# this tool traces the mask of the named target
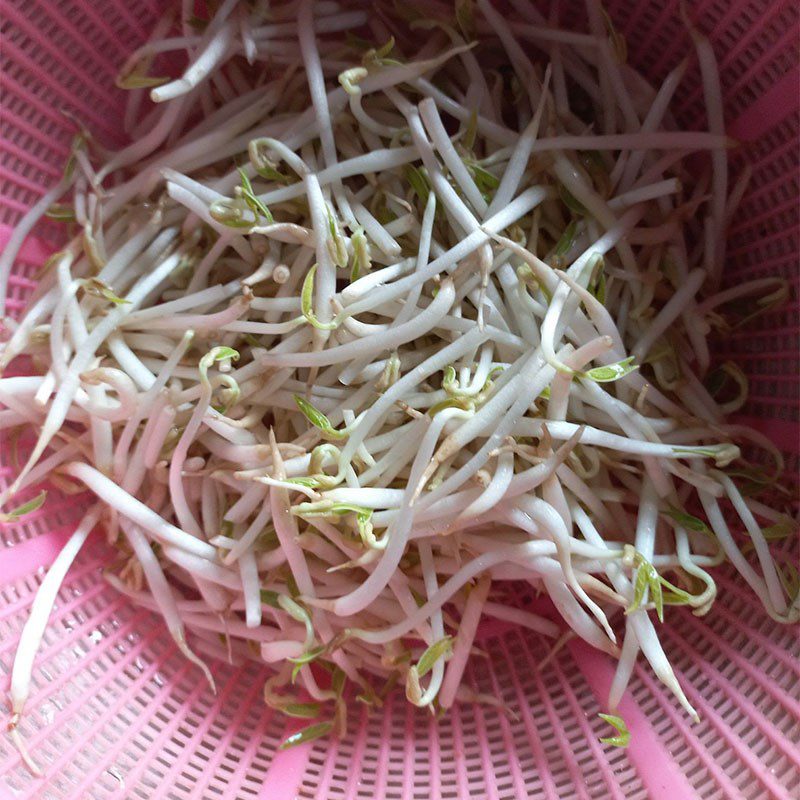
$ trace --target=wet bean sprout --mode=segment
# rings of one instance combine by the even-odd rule
[[[636,74],[597,0],[587,0],[591,30],[581,33],[495,11],[489,2],[370,4],[294,2],[241,4],[228,0],[208,19],[193,17],[174,29],[168,17],[125,65],[118,84],[130,92],[124,122],[132,143],[114,154],[80,134],[62,179],[21,221],[1,257],[0,427],[10,436],[33,430],[36,443],[0,496],[1,523],[12,524],[43,503],[20,496],[44,480],[91,498],[82,521],[46,576],[21,636],[11,682],[11,731],[23,749],[17,726],[29,694],[34,656],[63,577],[93,528],[101,529],[119,555],[106,571],[114,588],[162,615],[176,644],[213,685],[213,660],[260,659],[275,668],[263,694],[269,706],[315,721],[284,746],[343,731],[351,698],[379,707],[388,688],[399,683],[411,704],[436,710],[479,698],[464,679],[482,624],[501,619],[559,643],[566,631],[619,660],[608,710],[613,713],[639,655],[696,719],[658,635],[679,604],[706,614],[717,595],[712,568],[727,559],[776,622],[799,620],[797,587],[769,543],[794,529],[771,500],[781,459],[770,443],[724,420],[746,402],[747,378],[734,363],[718,368],[708,359],[713,337],[772,308],[787,296],[784,282],[768,277],[721,290],[727,224],[745,188],[728,177],[728,154],[715,56],[704,34],[691,28],[685,61],[655,90]],[[65,226],[68,242],[46,262],[28,308],[17,318],[6,314],[8,283],[21,243],[47,213]],[[679,130],[668,106],[692,59],[699,64],[708,119],[707,130]],[[189,64],[181,75],[162,76],[162,57],[183,52]],[[776,457],[775,470],[745,460],[741,444]],[[544,597],[541,604],[521,608],[519,584]],[[7,369],[20,356],[34,366],[26,378]],[[608,741],[628,743],[623,720],[605,716],[621,735]]]

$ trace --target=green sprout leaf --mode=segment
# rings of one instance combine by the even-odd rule
[[[642,606],[645,601],[645,596],[650,590],[650,598],[656,607],[659,618],[663,622],[663,601],[659,576],[652,564],[637,553],[636,566],[636,574],[634,582],[634,594],[633,601],[625,611],[625,615],[631,613]]]
[[[776,277],[766,281],[767,285],[760,281],[754,283],[746,294],[723,304],[722,317],[724,324],[735,329],[744,326],[760,315],[778,307],[788,299],[791,293],[790,286],[787,280]]]
[[[279,610],[283,610],[279,602],[279,594],[273,590],[260,589],[260,599],[262,603]]]
[[[559,184],[559,196],[563,203],[574,213],[580,216],[584,216],[588,213],[586,208],[566,188],[563,184]]]
[[[500,183],[500,179],[492,173],[476,162],[465,162],[468,169],[474,180],[476,185],[485,198],[497,189]]]
[[[248,155],[251,163],[258,174],[263,178],[283,184],[288,184],[292,182],[292,178],[280,172],[277,168],[277,163],[267,156],[270,150],[270,140],[265,138],[252,139],[248,144]]]
[[[328,220],[329,236],[326,245],[330,255],[337,267],[345,267],[348,263],[348,254],[345,241],[339,229],[338,222],[329,208],[327,215]]]
[[[599,383],[613,382],[622,378],[639,368],[638,365],[633,364],[634,357],[629,357],[619,362],[591,369],[581,374],[581,377],[587,378]]]
[[[376,390],[380,392],[384,391],[394,384],[399,379],[401,366],[401,362],[396,351],[393,351],[387,360],[379,378],[376,383]]]
[[[238,360],[240,354],[234,349],[227,346],[218,346],[213,348],[206,355],[203,359],[208,359],[207,363],[209,364],[227,359]]]
[[[103,299],[107,300],[116,305],[130,304],[130,301],[117,296],[108,285],[96,278],[91,278],[83,281],[81,285],[86,294]]]
[[[454,395],[459,393],[459,387],[456,381],[456,370],[451,364],[445,368],[442,383],[442,387],[447,394]]]
[[[300,670],[303,666],[312,662],[318,658],[326,652],[326,646],[317,646],[296,658],[289,658],[288,660],[294,664],[291,674],[291,682],[294,683]]]
[[[426,205],[430,192],[431,187],[427,173],[424,167],[416,167],[412,165],[407,165],[404,170],[404,177],[411,186],[413,191],[420,199],[423,205]]]
[[[610,737],[600,738],[600,742],[614,746],[624,748],[630,744],[631,735],[625,722],[620,716],[601,713],[598,716],[618,731],[618,735]]]
[[[131,64],[128,68],[119,73],[115,81],[117,87],[124,90],[151,88],[157,87],[169,82],[171,78],[163,76],[148,76],[146,73],[151,64],[152,58],[148,57]]]
[[[258,198],[253,189],[251,182],[243,169],[239,168],[241,183],[239,189],[242,198],[248,207],[258,219],[259,215],[264,218],[269,225],[275,221],[268,207]]]
[[[285,479],[282,483],[288,483],[313,489],[320,487],[320,482],[318,478],[314,476],[302,476],[298,477]]]
[[[351,237],[351,243],[353,252],[351,263],[350,282],[352,283],[358,279],[362,271],[369,272],[371,268],[371,256],[368,241],[363,229],[358,227]]]
[[[346,682],[346,675],[342,669],[337,666],[333,672],[331,680],[331,688],[334,692],[337,698],[341,698]]]
[[[45,216],[56,221],[63,222],[70,222],[75,221],[76,217],[74,209],[70,204],[62,203],[52,203],[45,213]]]
[[[475,34],[474,5],[473,0],[455,0],[455,19],[466,41],[470,41],[474,38]]]
[[[120,77],[115,81],[118,88],[127,90],[158,87],[170,81],[169,77],[162,76],[150,76],[132,73],[124,78]]]
[[[379,66],[396,66],[401,63],[397,60],[388,58],[389,53],[394,49],[395,44],[395,40],[392,35],[387,42],[378,49],[371,48],[362,56],[362,65],[367,68]]]
[[[458,408],[467,411],[472,411],[475,407],[475,402],[472,398],[464,396],[454,396],[441,401],[431,406],[428,410],[428,415],[433,417],[441,411],[448,408]]]
[[[246,213],[247,205],[236,201],[238,199],[222,198],[211,203],[209,207],[209,214],[215,221],[228,227],[237,228],[249,228],[254,226],[258,219],[254,212],[254,219],[250,219]]]
[[[552,255],[558,260],[562,259],[569,252],[573,245],[575,240],[577,228],[577,223],[573,220],[566,227],[555,247]]]
[[[447,658],[452,652],[452,647],[453,637],[446,636],[432,644],[423,652],[417,664],[417,672],[419,677],[422,677],[429,672],[437,661],[441,658]]]
[[[692,603],[693,598],[691,594],[669,582],[659,574],[653,565],[631,546],[627,544],[623,561],[629,561],[636,570],[634,581],[634,596],[632,602],[625,611],[626,616],[642,606],[645,601],[645,595],[649,592],[650,600],[655,608],[659,621],[664,622],[664,605],[686,605]]]
[[[12,523],[17,522],[20,518],[37,510],[43,506],[47,496],[47,492],[43,490],[35,497],[8,512],[0,513],[0,522],[7,523]]]
[[[279,746],[279,750],[283,750],[321,738],[329,735],[333,728],[333,722],[329,721],[325,721],[308,726],[287,737]]]
[[[280,710],[288,716],[296,718],[306,718],[313,719],[319,716],[321,712],[321,704],[314,702],[307,703],[289,703],[280,706]]]
[[[708,458],[713,458],[717,467],[726,467],[740,455],[740,451],[737,446],[730,444],[722,444],[710,448],[698,447],[671,447],[672,451],[677,455],[699,455]]]
[[[464,148],[468,151],[472,151],[475,143],[477,134],[478,116],[477,108],[473,108],[470,113],[464,135],[461,141]]]
[[[315,328],[321,330],[332,330],[336,328],[338,324],[334,321],[327,323],[323,323],[319,321],[313,311],[314,279],[318,264],[314,264],[309,270],[304,280],[301,292],[301,312],[309,324]]]
[[[617,31],[610,16],[601,4],[600,10],[603,17],[612,51],[618,63],[623,65],[627,60],[627,44],[624,36]]]
[[[712,537],[714,536],[713,532],[704,521],[675,507],[671,506],[664,513],[677,522],[683,527],[688,530],[705,534]]]
[[[606,279],[604,265],[604,260],[602,256],[597,257],[592,279],[589,285],[589,290],[601,304],[605,305],[606,293]]]
[[[235,361],[239,359],[239,353],[232,348],[225,346],[218,346],[213,348],[200,359],[198,367],[201,382],[208,387],[207,371],[216,362],[228,359]],[[237,397],[238,385],[234,380],[228,376],[224,376],[226,384],[233,390],[231,398],[233,403]]]
[[[790,561],[786,561],[783,565],[778,566],[778,574],[781,582],[787,594],[790,604],[794,602],[800,592],[800,574],[794,564]]]
[[[341,502],[335,502],[328,500],[322,500],[317,502],[301,503],[292,507],[291,513],[296,515],[305,517],[314,516],[343,516],[350,514],[362,515],[365,521],[371,516],[373,510],[353,504]],[[362,521],[362,525],[367,524]]]
[[[784,540],[794,535],[797,531],[797,523],[788,516],[784,516],[780,521],[762,529],[762,534],[767,541],[773,541]]]
[[[326,648],[323,646],[318,646],[295,658],[289,658],[288,660],[293,663],[298,665],[302,665],[310,663],[315,660],[321,655],[326,652]]]
[[[346,438],[347,433],[336,430],[332,425],[326,415],[321,412],[307,400],[296,393],[293,397],[298,408],[311,424],[322,431],[326,437],[336,440]]]

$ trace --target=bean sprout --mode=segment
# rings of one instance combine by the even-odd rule
[[[769,277],[720,291],[726,225],[745,190],[747,175],[728,186],[727,149],[716,63],[708,40],[691,28],[701,70],[710,131],[677,131],[668,107],[688,68],[684,60],[655,92],[620,63],[626,48],[596,0],[588,0],[590,33],[560,30],[537,16],[501,15],[486,0],[461,4],[453,21],[413,22],[389,5],[379,15],[394,37],[365,47],[373,12],[307,1],[271,4],[269,20],[226,0],[202,31],[167,37],[171,18],[126,62],[119,84],[138,92],[125,112],[132,143],[110,155],[81,137],[61,181],[23,218],[0,259],[0,311],[22,242],[46,212],[77,224],[80,232],[53,258],[21,319],[5,318],[0,371],[21,355],[33,357],[35,377],[0,377],[0,429],[39,431],[32,452],[0,499],[7,510],[18,492],[50,477],[62,487],[84,487],[97,498],[45,577],[21,637],[12,675],[12,737],[24,751],[18,725],[29,690],[33,659],[60,583],[98,521],[122,556],[107,578],[133,601],[161,613],[181,651],[213,681],[211,668],[188,647],[276,664],[264,700],[276,708],[328,715],[288,744],[344,727],[348,685],[369,705],[380,704],[379,688],[400,680],[416,705],[446,709],[464,695],[463,678],[483,618],[502,620],[559,640],[574,635],[620,660],[609,698],[612,710],[626,689],[639,652],[693,717],[650,614],[678,604],[707,614],[718,591],[710,570],[726,556],[776,621],[798,621],[800,609],[768,544],[781,511],[755,496],[737,441],[775,450],[759,435],[724,421],[747,401],[747,379],[734,363],[709,372],[713,330],[743,324],[786,298],[785,283]],[[549,597],[562,620],[557,624],[517,605],[499,588],[520,578]],[[157,52],[186,52],[188,67],[174,79],[145,74]],[[506,84],[480,72],[483,57],[509,68]],[[6,524],[37,508],[42,496],[0,515]],[[708,178],[683,163],[688,155],[709,162]],[[295,680],[317,705],[295,694]],[[769,491],[777,474],[755,483]],[[143,87],[155,104],[144,109]]]

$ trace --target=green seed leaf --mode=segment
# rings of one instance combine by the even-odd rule
[[[288,660],[294,664],[291,674],[291,682],[294,683],[301,667],[312,662],[326,652],[326,646],[318,646],[295,658],[289,658]]]
[[[347,434],[339,431],[334,428],[327,416],[320,411],[307,400],[299,395],[295,394],[294,397],[295,402],[301,412],[308,420],[313,425],[322,431],[327,437],[335,439],[342,439],[346,438]]]
[[[246,204],[244,208],[236,199],[227,198],[223,198],[215,201],[209,206],[209,215],[216,221],[228,227],[237,228],[249,228],[254,226],[257,222],[257,216],[254,211],[255,219],[249,219],[245,212]]]
[[[475,33],[474,12],[474,7],[473,0],[455,0],[455,19],[466,41],[471,41],[474,37]]]
[[[559,195],[563,203],[574,213],[581,216],[585,216],[588,213],[586,208],[561,184],[559,186]]]
[[[420,678],[429,672],[435,663],[441,658],[447,658],[452,652],[452,645],[453,639],[450,635],[445,637],[435,642],[424,651],[417,664],[417,671]]]
[[[327,247],[332,259],[338,268],[347,266],[348,260],[348,256],[346,244],[334,215],[329,209],[328,211],[327,218],[328,216],[329,238],[327,242]]]
[[[492,173],[480,165],[475,162],[467,164],[468,169],[472,176],[478,189],[484,194],[491,193],[499,187],[500,179]]]
[[[256,171],[262,177],[283,184],[288,184],[292,182],[292,178],[280,172],[277,168],[277,164],[267,155],[270,149],[270,140],[263,138],[252,139],[248,144],[248,155],[251,163]]]
[[[650,598],[655,608],[659,621],[663,623],[664,619],[664,603],[662,587],[662,580],[655,568],[651,565],[649,573],[650,581],[649,580]]]
[[[18,521],[22,517],[35,511],[42,507],[47,497],[47,492],[43,490],[37,496],[15,508],[9,512],[4,513],[0,513],[0,522],[11,523]]]
[[[315,740],[329,735],[333,728],[333,722],[328,721],[311,725],[287,737],[279,746],[279,750],[283,750]]]
[[[309,324],[318,329],[323,330],[334,330],[338,324],[334,321],[327,323],[321,323],[314,314],[313,307],[314,278],[317,268],[317,264],[314,264],[309,270],[304,280],[301,292],[301,312]]]
[[[628,746],[630,742],[631,735],[624,720],[618,716],[602,713],[601,712],[598,716],[618,731],[619,735],[611,737],[600,738],[600,742],[614,746],[624,748]]]
[[[627,58],[627,44],[624,36],[617,31],[610,16],[601,4],[600,10],[603,17],[612,51],[618,63],[622,64],[626,62]]]
[[[692,599],[692,595],[684,590],[679,588],[662,577],[659,577],[660,583],[664,588],[662,593],[664,605],[686,605],[691,603]]]
[[[277,592],[270,590],[262,589],[260,592],[260,598],[261,602],[278,610],[283,610],[279,602],[279,595]]]
[[[118,77],[116,81],[116,86],[121,89],[128,90],[157,87],[169,82],[170,78],[163,76],[150,76],[132,73],[125,77]]]
[[[362,271],[369,272],[371,268],[371,257],[370,250],[367,238],[362,228],[358,228],[351,237],[351,243],[353,251],[350,278],[351,283],[358,279]]]
[[[241,191],[242,197],[247,205],[256,217],[261,216],[265,219],[268,224],[272,224],[274,220],[273,216],[267,206],[258,198],[253,189],[251,182],[243,169],[239,168],[239,172],[241,180]]]
[[[553,254],[557,258],[563,258],[573,246],[576,234],[577,224],[574,220],[568,224],[556,245]]]
[[[56,221],[67,222],[75,221],[76,218],[74,209],[71,205],[64,203],[54,203],[45,211],[45,216]]]
[[[331,681],[331,688],[336,695],[337,699],[341,697],[343,693],[347,678],[343,670],[338,666],[334,669]]]
[[[458,393],[458,386],[456,382],[456,370],[451,364],[444,369],[442,383],[442,388],[449,394],[454,394]]]
[[[411,186],[416,195],[419,197],[423,205],[427,204],[428,197],[430,192],[430,185],[427,173],[424,167],[416,167],[412,165],[407,165],[404,170],[404,174],[405,178]]]
[[[218,346],[211,349],[208,353],[204,355],[200,362],[200,366],[201,370],[206,369],[214,363],[220,361],[228,359],[235,361],[239,359],[239,353],[235,349],[225,346]]]
[[[307,703],[290,703],[280,706],[280,710],[288,716],[296,718],[308,718],[312,719],[318,717],[321,712],[321,704],[314,702]]]
[[[633,365],[634,357],[629,357],[619,362],[612,364],[594,368],[582,373],[581,377],[587,378],[599,383],[613,382],[622,378],[639,368],[638,365]]]
[[[790,602],[792,604],[800,591],[800,575],[794,564],[790,561],[786,561],[782,566],[778,566],[778,574],[782,584],[788,596]]]
[[[598,256],[598,266],[595,267],[595,273],[589,288],[590,292],[594,295],[599,302],[604,305],[606,297],[606,279],[604,267],[604,259]]]
[[[389,54],[394,48],[395,44],[395,38],[392,36],[390,36],[386,43],[377,49],[375,54],[378,59],[386,58]]]
[[[368,521],[372,514],[372,510],[353,504],[341,502],[333,502],[329,500],[323,500],[316,502],[301,503],[292,507],[291,512],[292,514],[305,517],[314,516],[344,516],[351,513],[362,516],[364,521]]]
[[[364,540],[371,536],[373,532],[372,520],[373,511],[370,509],[356,512],[357,527],[360,537]]]
[[[300,476],[302,477],[289,478],[285,479],[282,483],[288,483],[310,488],[317,488],[320,484],[319,480],[312,476]]]
[[[300,656],[296,658],[289,658],[288,660],[293,663],[298,665],[302,665],[310,663],[315,660],[327,650],[324,646],[318,646],[313,648]]]
[[[82,287],[86,293],[92,296],[107,300],[116,305],[130,304],[130,301],[119,297],[113,292],[109,286],[96,278],[92,278],[82,281]]]
[[[782,518],[779,522],[762,529],[762,534],[767,541],[784,540],[797,533],[797,523],[787,516]]]
[[[681,510],[675,507],[671,506],[666,512],[662,512],[677,522],[683,527],[688,530],[705,534],[712,537],[714,536],[713,532],[704,521]]]
[[[433,405],[428,410],[428,415],[433,417],[441,411],[447,408],[458,408],[464,410],[473,410],[475,403],[470,397],[451,397]]]
[[[726,467],[740,455],[740,451],[737,446],[730,444],[721,444],[712,448],[696,447],[672,447],[672,451],[678,455],[699,455],[705,457],[714,459],[715,463],[717,467]]]
[[[478,113],[477,108],[473,108],[470,113],[464,135],[461,141],[464,147],[468,152],[473,150],[477,134]],[[456,13],[458,14],[458,9]]]
[[[187,24],[191,26],[197,30],[202,31],[208,26],[210,20],[202,18],[195,14],[193,14],[187,18]]]
[[[625,611],[626,616],[641,607],[644,602],[645,595],[653,583],[657,583],[657,573],[652,565],[637,553],[637,557],[638,564],[634,584],[634,596],[632,602]]]

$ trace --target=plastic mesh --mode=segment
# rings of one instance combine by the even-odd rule
[[[795,631],[778,626],[756,608],[739,581],[720,577],[720,598],[706,619],[675,609],[663,642],[703,721],[693,726],[645,667],[638,667],[622,711],[632,730],[634,742],[626,752],[599,744],[602,725],[597,719],[614,669],[605,657],[576,644],[540,668],[544,643],[509,627],[490,628],[481,643],[488,657],[476,660],[467,675],[474,688],[496,695],[514,715],[486,706],[460,706],[440,722],[411,708],[401,696],[390,700],[380,715],[355,708],[349,737],[276,754],[276,745],[291,728],[261,703],[262,669],[217,665],[219,692],[215,698],[178,654],[155,616],[129,606],[99,578],[108,554],[98,545],[83,552],[64,584],[34,669],[34,691],[21,729],[51,777],[46,784],[31,778],[6,738],[0,735],[0,797],[89,798],[323,798],[409,800],[473,798],[704,798],[790,798],[800,783],[800,672]],[[73,128],[64,111],[76,114],[107,145],[118,141],[121,101],[112,79],[125,54],[143,40],[161,0],[108,0],[98,3],[69,0],[0,0],[2,113],[0,144],[0,240],[61,172]],[[719,58],[729,131],[743,143],[733,156],[734,170],[746,161],[754,168],[751,186],[735,218],[729,242],[727,281],[778,274],[790,279],[798,296],[798,11],[795,0],[718,0],[692,3],[694,19],[710,35]],[[751,399],[740,418],[769,434],[784,450],[790,476],[797,476],[800,426],[798,395],[800,312],[795,301],[719,344],[717,356],[734,356],[750,377]],[[0,690],[7,688],[13,651],[38,584],[79,513],[79,499],[51,494],[45,509],[0,532],[6,552],[0,551]],[[623,0],[605,3],[628,42],[631,61],[655,81],[691,50],[678,17],[678,0]],[[34,284],[30,277],[59,240],[57,227],[44,223],[27,245],[12,284],[10,310],[16,313]],[[698,72],[692,66],[676,98],[680,119],[702,125],[702,102]],[[0,481],[10,474],[10,447],[0,446]]]

